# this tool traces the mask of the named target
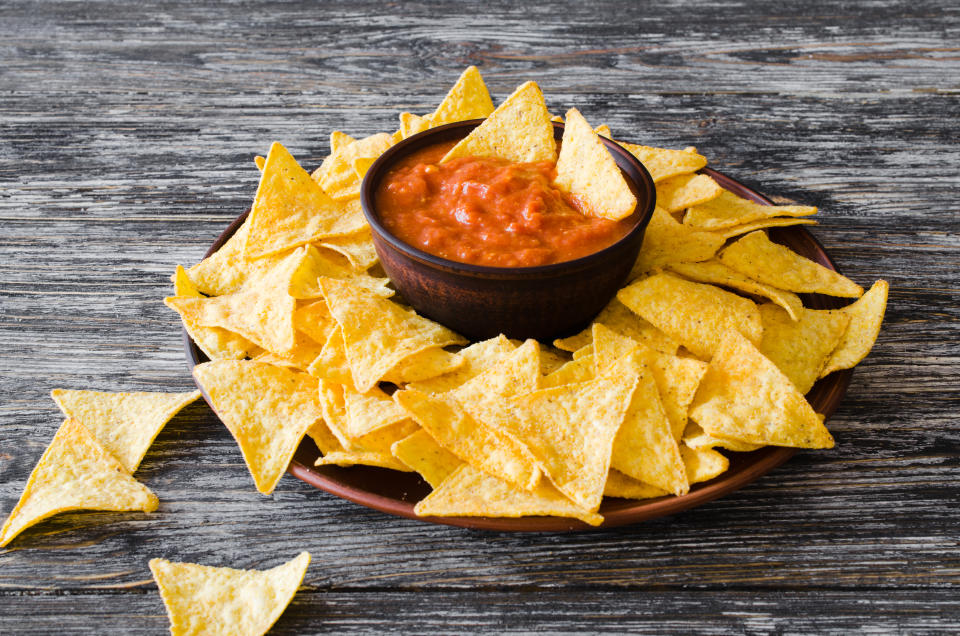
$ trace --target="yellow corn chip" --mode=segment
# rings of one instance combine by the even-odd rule
[[[426,130],[430,128],[431,121],[429,115],[421,117],[410,113],[405,112],[400,114],[399,118],[401,123],[399,131],[402,139],[405,139]]]
[[[475,66],[470,66],[465,70],[429,119],[430,125],[434,127],[454,122],[487,117],[495,110],[491,98],[480,73]]]
[[[712,230],[727,228],[773,217],[796,217],[812,215],[817,212],[817,207],[796,205],[780,206],[764,205],[738,196],[724,189],[718,196],[704,202],[691,205],[683,220],[685,225]]]
[[[343,396],[346,409],[346,434],[352,438],[358,438],[378,429],[401,421],[408,418],[406,411],[396,404],[391,397],[376,387],[363,394],[345,386]]]
[[[747,277],[716,260],[710,260],[697,263],[675,263],[666,265],[669,269],[688,279],[698,282],[725,286],[751,294],[768,298],[787,311],[792,320],[798,320],[803,311],[803,306],[800,299],[796,294],[764,284]]]
[[[577,109],[573,108],[567,112],[560,154],[556,164],[557,175],[555,182],[561,189],[569,193],[584,207],[582,211],[590,215],[615,220],[626,218],[635,211],[637,200],[610,152]]]
[[[133,511],[153,512],[158,506],[157,496],[129,475],[117,459],[101,446],[90,432],[79,421],[68,419],[62,425],[32,471],[21,497],[0,530],[0,547],[5,546],[23,530],[57,513],[76,510]]]
[[[622,303],[667,334],[677,339],[694,354],[708,360],[713,354],[725,332],[729,329],[738,329],[753,342],[760,342],[762,335],[762,325],[759,312],[752,301],[710,285],[690,282],[669,274],[657,274],[636,282],[618,292],[617,297]]]
[[[499,336],[474,344],[457,352],[462,364],[452,371],[435,377],[410,383],[408,387],[428,394],[443,393],[456,388],[495,364],[506,358],[516,348],[503,334]]]
[[[679,347],[679,343],[630,310],[614,297],[594,320],[594,324],[599,323],[619,334],[626,336],[643,343],[652,348],[663,353],[674,354]],[[574,351],[592,343],[592,325],[575,335],[564,339],[554,341],[554,346],[567,351]]]
[[[864,291],[861,287],[840,274],[796,253],[789,248],[772,242],[763,231],[755,231],[741,238],[720,252],[719,258],[722,263],[753,279],[788,291],[814,293],[845,297],[860,297]]]
[[[389,453],[359,450],[338,450],[326,454],[315,461],[315,466],[334,465],[344,467],[348,467],[360,465],[377,467],[406,472],[412,472],[412,469]]]
[[[361,392],[367,392],[383,377],[405,359],[429,347],[464,344],[465,340],[448,329],[396,304],[349,283],[332,279],[321,279],[320,284],[330,311],[341,327],[346,357],[351,370],[354,387]]]
[[[763,339],[759,345],[759,351],[778,367],[794,384],[801,393],[806,394],[814,385],[823,366],[840,341],[850,321],[849,316],[840,311],[802,309],[798,319],[794,320],[778,307],[771,304],[764,304],[759,307],[764,327]]]
[[[516,396],[507,400],[508,404],[500,424],[523,441],[544,468],[554,485],[576,504],[590,511],[596,511],[600,504],[609,469],[614,438],[623,421],[639,378],[639,352],[631,352],[591,382],[565,385]]]
[[[334,254],[327,250],[319,250],[312,246],[306,246],[303,260],[290,279],[289,294],[296,299],[313,299],[323,297],[317,281],[323,277],[344,280],[384,297],[391,297],[395,292],[388,287],[389,279],[373,277],[364,272],[356,272],[340,254]]]
[[[341,131],[332,131],[330,138],[331,155],[332,154],[342,150],[347,146],[356,142],[357,140],[351,136]]]
[[[117,459],[127,472],[132,473],[136,470],[150,446],[165,424],[183,408],[200,397],[199,391],[184,393],[161,393],[155,392],[113,393],[78,390],[54,389],[51,393],[52,398],[67,418],[79,421],[97,440],[108,451]]]
[[[318,357],[310,365],[307,370],[310,375],[332,381],[340,384],[353,386],[353,378],[345,352],[341,328],[337,323],[332,330]]]
[[[262,156],[254,156],[254,162],[258,170],[262,171],[265,165],[266,158]]]
[[[840,369],[852,368],[869,353],[878,335],[885,312],[889,286],[885,280],[878,280],[859,300],[839,310],[850,318],[850,323],[840,342],[826,363],[820,374],[821,377]]]
[[[293,323],[296,330],[304,334],[317,343],[326,343],[337,323],[329,313],[325,301],[321,299],[309,302],[301,303],[293,313]]]
[[[382,427],[354,440],[353,447],[358,450],[380,453],[392,457],[392,445],[397,442],[411,435],[420,429],[419,425],[411,419],[406,418],[398,422]],[[399,462],[400,470],[407,470],[407,466]]]
[[[320,377],[318,381],[318,401],[327,429],[339,442],[340,447],[331,450],[355,450],[356,446],[346,432],[348,428],[344,391],[344,385]]]
[[[695,174],[697,175],[680,175],[658,182],[656,186],[657,196],[657,205],[670,213],[705,203],[719,196],[723,190],[709,175]]]
[[[707,481],[720,475],[729,468],[729,460],[719,452],[710,448],[691,449],[681,444],[680,451],[683,458],[687,475],[691,484]]]
[[[557,156],[554,132],[542,93],[535,82],[526,82],[518,88],[482,123],[450,150],[440,163],[463,156],[497,157],[514,162],[556,161]]]
[[[592,342],[572,352],[572,356],[573,360],[577,360],[583,357],[587,356],[591,356],[594,354],[594,350]]]
[[[379,261],[374,246],[370,229],[367,227],[361,231],[349,235],[327,238],[317,243],[316,246],[334,251],[345,257],[356,271],[363,272],[369,269]]]
[[[637,259],[630,273],[630,280],[666,263],[706,261],[712,258],[724,243],[725,239],[713,233],[694,231],[676,221],[669,213],[657,206],[645,231],[642,245]]]
[[[642,499],[655,498],[669,495],[670,493],[654,486],[641,482],[621,473],[613,468],[611,468],[607,478],[604,490],[604,496],[631,499]]]
[[[439,443],[461,459],[492,475],[497,476],[525,490],[533,490],[540,478],[541,473],[529,449],[510,434],[498,428],[477,420],[468,413],[452,398],[428,395],[412,389],[395,392],[394,399]]]
[[[771,218],[711,231],[713,233],[727,239],[749,233],[760,229],[804,225],[816,225],[817,221],[811,219],[787,217]]]
[[[337,145],[312,175],[313,179],[326,194],[337,200],[343,200],[358,196],[360,192],[360,179],[354,167],[354,162],[359,158],[377,158],[393,144],[393,137],[386,133],[378,133],[362,139],[346,141]]]
[[[251,261],[246,260],[243,255],[244,246],[250,229],[249,217],[219,250],[188,270],[188,276],[200,292],[209,296],[218,296],[237,292],[250,282],[260,278],[272,269],[287,256],[289,252],[266,257]]]
[[[426,380],[452,372],[459,368],[464,362],[458,354],[447,352],[439,346],[435,346],[424,349],[400,362],[396,367],[385,374],[383,380],[397,384],[402,384]]]
[[[542,481],[532,491],[518,490],[514,485],[479,470],[468,464],[464,464],[448,477],[429,495],[417,504],[414,511],[421,516],[489,516],[498,517],[553,516],[577,518],[591,525],[600,525],[604,519],[600,515],[575,505],[548,483]]]
[[[196,324],[184,322],[184,327],[192,340],[210,359],[244,359],[257,345],[239,335],[219,327],[203,327]],[[197,297],[202,296],[195,284],[190,280],[185,270],[178,264],[174,277],[174,292],[176,296]]]
[[[541,384],[543,388],[549,388],[569,384],[589,381],[595,378],[594,354],[587,354],[568,362],[553,372],[544,377]]]
[[[150,560],[149,565],[168,613],[172,636],[200,635],[255,636],[266,633],[287,607],[302,582],[311,559],[309,553],[301,552],[295,559],[269,570],[242,570],[185,563],[179,563],[157,558]]]
[[[729,329],[724,336],[701,383],[690,410],[690,418],[711,435],[757,444],[812,448],[832,448],[834,441],[819,417],[789,379],[748,340],[735,329]]]
[[[683,434],[682,443],[689,449],[697,450],[702,449],[711,449],[717,447],[723,448],[735,452],[750,452],[759,449],[762,445],[728,439],[707,434],[697,423],[689,422]]]
[[[540,368],[541,374],[547,375],[555,371],[565,364],[569,361],[566,355],[547,345],[541,345],[539,353],[540,361]]]
[[[440,446],[425,430],[421,429],[407,437],[394,443],[391,448],[392,455],[418,473],[434,488],[438,488],[443,481],[463,463],[458,457]]]
[[[313,439],[317,447],[323,455],[334,452],[343,451],[344,449],[342,445],[334,434],[329,426],[322,420],[318,420],[307,432],[308,436]]]
[[[691,147],[681,150],[676,150],[637,145],[624,142],[617,142],[623,147],[633,154],[644,166],[651,175],[655,183],[680,175],[693,173],[707,165],[707,159],[697,153],[696,149]]]
[[[596,127],[594,131],[597,135],[605,137],[612,140],[612,133],[610,128],[607,124],[603,124]]]
[[[344,208],[324,192],[281,144],[274,142],[269,152],[248,222],[250,226],[243,254],[245,258],[252,259],[278,253],[326,237],[338,234],[337,223],[344,214]]]
[[[318,394],[318,381],[309,375],[276,366],[250,361],[215,361],[195,366],[193,373],[210,398],[216,412],[236,440],[258,489],[263,495],[271,493],[287,467],[299,443],[308,430],[322,417]]]
[[[366,173],[376,160],[376,158],[358,157],[353,160],[352,165],[357,178],[362,182],[363,179]],[[391,144],[394,143],[391,138]]]

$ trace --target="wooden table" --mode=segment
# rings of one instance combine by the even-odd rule
[[[482,533],[394,518],[327,495],[287,476],[270,498],[257,494],[232,438],[202,402],[191,406],[166,426],[137,474],[162,500],[156,514],[62,514],[24,533],[0,554],[0,633],[164,633],[168,619],[146,564],[153,556],[235,567],[271,567],[307,549],[314,557],[303,587],[272,633],[466,631],[844,633],[849,631],[943,633],[960,629],[958,467],[960,391],[960,224],[957,117],[960,112],[960,22],[956,2],[790,3],[710,3],[571,3],[555,7],[488,0],[480,5],[350,2],[331,4],[256,2],[214,7],[198,3],[8,2],[0,7],[0,513],[6,516],[61,419],[47,393],[55,387],[113,390],[190,390],[177,316],[162,305],[175,264],[194,264],[217,234],[251,201],[259,177],[251,158],[279,139],[308,167],[319,164],[334,128],[359,136],[396,128],[399,111],[430,112],[465,65],[479,65],[497,102],[527,78],[538,81],[556,113],[576,104],[591,122],[608,123],[619,138],[665,147],[697,146],[717,167],[765,193],[821,206],[814,231],[849,276],[865,286],[882,276],[891,284],[890,307],[876,349],[856,371],[846,401],[829,423],[838,443],[833,451],[801,452],[788,464],[735,494],[679,515],[612,531],[557,536]]]

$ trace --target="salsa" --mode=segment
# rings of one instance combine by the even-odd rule
[[[404,158],[385,175],[376,193],[375,204],[383,224],[397,238],[426,252],[457,262],[498,267],[529,267],[572,260],[601,250],[626,235],[634,225],[634,217],[615,221],[586,215],[581,212],[575,200],[552,185],[556,172],[553,162],[517,163],[490,157],[462,157],[443,164],[438,163],[455,142],[426,147]]]

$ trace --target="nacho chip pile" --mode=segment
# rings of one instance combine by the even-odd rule
[[[381,271],[357,200],[362,177],[372,162],[395,142],[435,126],[472,118],[487,118],[443,158],[492,155],[515,161],[557,160],[557,183],[595,212],[622,219],[637,204],[597,134],[613,138],[608,126],[593,129],[576,109],[569,109],[559,159],[547,107],[538,85],[527,81],[496,109],[477,69],[469,67],[432,114],[401,114],[399,130],[359,139],[334,131],[329,158],[310,176],[279,143],[258,164],[262,179],[248,219],[220,250],[193,267],[174,273],[175,295],[165,300],[211,361],[197,366],[194,375],[239,446],[259,491],[271,493],[304,435],[312,438],[322,453],[317,465],[366,465],[419,473],[434,490],[415,507],[424,516],[494,516],[555,515],[600,524],[603,497],[641,498],[685,495],[693,484],[712,479],[729,467],[723,451],[749,452],[768,445],[829,449],[835,441],[804,396],[820,376],[853,366],[870,351],[883,316],[887,285],[879,280],[867,294],[854,282],[769,240],[765,228],[810,223],[815,207],[760,205],[729,192],[700,170],[708,162],[694,147],[674,150],[618,142],[645,165],[656,183],[658,203],[627,284],[585,331],[547,345],[535,341],[517,342],[502,336],[474,344],[401,304]],[[806,308],[801,293],[860,299],[840,310]]]

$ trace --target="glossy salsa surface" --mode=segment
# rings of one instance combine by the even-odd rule
[[[601,250],[628,234],[636,222],[633,216],[617,222],[580,213],[576,201],[553,186],[556,171],[553,162],[515,163],[496,158],[462,157],[443,164],[437,163],[456,142],[449,142],[424,148],[402,159],[383,178],[376,193],[375,203],[381,223],[397,238],[424,251],[453,261],[495,267],[529,267],[573,260]]]

